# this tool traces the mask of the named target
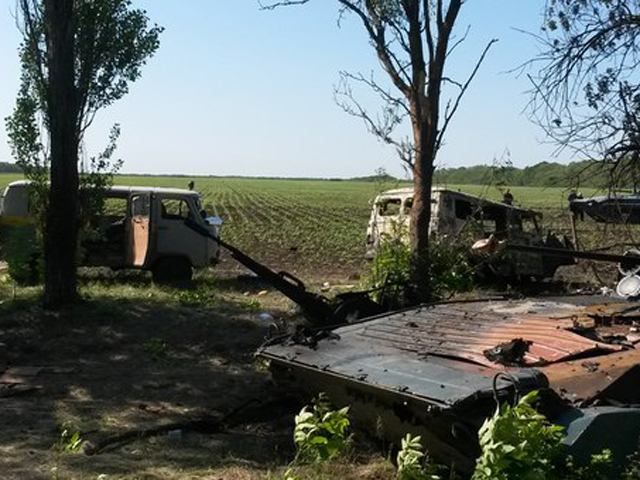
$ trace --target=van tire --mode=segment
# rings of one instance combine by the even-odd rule
[[[190,283],[192,279],[193,270],[190,262],[188,259],[181,257],[166,257],[157,260],[152,270],[152,277],[154,282],[160,284],[165,284],[182,285]]]

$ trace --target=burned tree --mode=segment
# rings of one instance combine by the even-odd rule
[[[7,128],[14,153],[23,165],[32,167],[38,178],[49,176],[44,235],[45,277],[44,300],[49,307],[56,307],[73,301],[76,297],[76,261],[78,237],[79,195],[78,152],[84,133],[91,124],[97,112],[125,95],[129,84],[139,78],[142,66],[159,46],[160,27],[149,25],[144,11],[131,8],[131,0],[18,0],[19,26],[24,37],[20,52],[22,65],[22,83],[13,115],[7,121]],[[43,124],[47,139],[41,140],[39,136],[39,124]]]
[[[579,156],[606,162],[612,174],[611,183],[615,184],[637,174],[640,151],[640,59],[640,0],[591,0],[573,1],[547,0],[543,33],[538,39],[544,44],[544,52],[533,61],[540,66],[536,75],[530,77],[534,85],[532,110],[535,121],[542,126],[546,134],[563,149],[568,149]]]
[[[422,301],[430,298],[429,226],[431,217],[431,193],[436,156],[442,144],[447,129],[462,99],[494,40],[487,44],[466,79],[460,81],[447,77],[445,67],[452,53],[466,38],[468,30],[456,38],[454,31],[464,0],[338,0],[340,15],[352,14],[359,20],[382,66],[393,86],[388,88],[373,77],[342,72],[340,85],[335,89],[338,102],[347,112],[363,119],[368,129],[380,140],[395,147],[404,163],[413,175],[414,187],[414,200],[411,213],[412,283],[415,300]],[[381,98],[383,105],[382,113],[378,115],[371,114],[354,97],[350,86],[355,82],[370,88]],[[279,6],[305,4],[310,0],[289,0],[270,4],[265,7],[271,9]],[[397,129],[408,123],[411,133],[404,138],[396,136]]]

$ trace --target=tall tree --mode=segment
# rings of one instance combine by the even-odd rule
[[[128,91],[128,85],[140,77],[142,67],[159,46],[160,26],[150,26],[145,11],[131,8],[131,0],[18,0],[19,22],[23,36],[20,54],[22,65],[22,83],[13,116],[6,121],[14,150],[23,164],[31,165],[38,172],[49,170],[50,182],[48,192],[44,239],[45,275],[44,302],[52,308],[75,301],[77,294],[76,260],[78,235],[79,197],[78,151],[84,134],[98,111],[124,96]],[[38,141],[38,123],[44,124],[49,141]],[[42,145],[48,145],[48,152]]]
[[[414,177],[414,200],[411,212],[412,283],[415,300],[424,301],[430,298],[429,226],[431,218],[431,193],[436,156],[443,143],[444,135],[465,94],[494,40],[487,44],[467,77],[460,82],[446,75],[445,67],[452,53],[467,37],[468,29],[456,38],[454,32],[460,11],[466,0],[337,0],[341,15],[354,14],[363,27],[370,43],[393,86],[389,89],[369,75],[341,73],[341,86],[337,89],[338,102],[347,112],[362,118],[370,131],[385,143],[395,146],[402,160]],[[384,107],[380,115],[371,115],[355,98],[349,85],[354,82],[370,87],[381,99]],[[305,4],[310,0],[288,0],[269,4],[265,8],[272,9],[280,6]],[[393,133],[409,119],[411,137],[399,138]]]
[[[534,61],[539,66],[537,74],[530,76],[534,85],[532,107],[534,118],[561,149],[566,148],[581,156],[606,161],[615,177],[628,181],[629,173],[636,174],[639,165],[640,149],[640,0],[546,0],[544,32],[539,38],[545,48]]]

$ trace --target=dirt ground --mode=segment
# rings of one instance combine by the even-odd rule
[[[57,315],[43,311],[35,301],[38,291],[3,289],[0,305],[0,373],[0,421],[3,427],[0,439],[0,479],[190,479],[194,478],[223,479],[279,478],[294,452],[291,439],[293,416],[302,405],[291,401],[258,404],[282,397],[263,366],[252,355],[266,337],[273,321],[260,314],[268,313],[276,319],[292,319],[292,305],[259,283],[231,279],[198,279],[194,289],[181,291],[154,287],[146,276],[111,280],[84,278],[82,292],[86,301]],[[213,421],[245,404],[249,400],[257,401],[234,415],[247,422],[215,433],[198,433],[186,427],[109,447],[99,454],[88,455],[83,451],[111,436],[204,417]],[[389,466],[379,455],[336,467],[343,478],[388,478]],[[84,446],[77,452],[67,452],[70,434],[78,431]],[[60,434],[66,429],[69,435],[65,441]]]

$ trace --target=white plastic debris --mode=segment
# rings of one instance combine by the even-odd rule
[[[258,319],[261,321],[266,322],[270,322],[274,321],[274,316],[267,312],[263,312],[259,314],[258,315]]]

